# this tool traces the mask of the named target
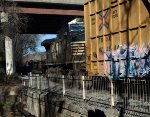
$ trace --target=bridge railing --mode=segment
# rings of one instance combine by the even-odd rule
[[[134,112],[139,113],[141,112],[145,114],[150,114],[150,80],[144,79],[143,80],[137,79],[116,80],[111,80],[107,78],[101,77],[97,77],[79,76],[75,76],[55,75],[48,75],[47,77],[41,76],[29,76],[29,79],[23,84],[26,86],[30,88],[35,88],[42,91],[47,89],[50,91],[61,94],[64,96],[73,96],[77,98],[83,99],[87,101],[97,102],[103,104],[104,104],[110,107],[114,107],[118,109],[122,108],[126,110],[127,111],[136,111]]]

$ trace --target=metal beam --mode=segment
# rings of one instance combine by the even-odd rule
[[[19,13],[30,14],[42,14],[57,15],[63,15],[78,16],[83,16],[84,14],[84,12],[80,10],[71,10],[57,9],[51,9],[37,8],[28,8],[18,7],[18,9]],[[0,11],[2,11],[2,8],[0,8]],[[7,11],[9,12],[9,8],[7,8],[8,10]]]
[[[64,15],[79,16],[83,16],[84,14],[84,12],[80,10],[70,10],[56,9],[51,9],[37,8],[19,8],[21,12],[21,13],[32,14],[43,14],[58,15]]]
[[[5,0],[8,1],[23,2],[29,2],[42,3],[51,3],[54,4],[52,3],[61,4],[70,4],[79,5],[83,5],[84,4],[84,0]]]

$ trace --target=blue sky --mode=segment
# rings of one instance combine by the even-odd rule
[[[42,42],[46,39],[51,39],[56,37],[56,34],[46,34],[42,36],[41,37],[37,48],[38,52],[45,52],[45,49],[42,45],[41,47],[41,42]]]

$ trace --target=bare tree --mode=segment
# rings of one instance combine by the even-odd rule
[[[16,59],[18,60],[22,60],[22,57],[26,55],[31,53],[32,52],[36,52],[37,51],[36,48],[39,41],[39,37],[42,35],[25,34],[24,34],[20,36],[19,40],[16,41],[15,46]]]
[[[5,51],[4,46],[4,40],[6,35],[10,37],[13,41],[14,53],[16,60],[19,61],[22,59],[22,56],[27,54],[32,51],[36,51],[36,47],[38,42],[38,39],[40,35],[22,35],[21,33],[26,31],[27,27],[27,25],[29,18],[25,15],[19,13],[21,12],[20,10],[15,2],[9,2],[5,0],[1,0],[0,3],[0,7],[2,12],[7,13],[8,13],[8,22],[4,23],[1,25],[0,26],[0,52],[4,52]],[[2,17],[1,18],[2,20]]]

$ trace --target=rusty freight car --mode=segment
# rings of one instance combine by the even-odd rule
[[[109,78],[113,78],[118,79],[116,78],[133,77],[145,77],[150,76],[150,13],[149,0],[85,0],[84,3],[85,30],[86,52],[86,68],[89,75],[102,76],[108,76]]]

